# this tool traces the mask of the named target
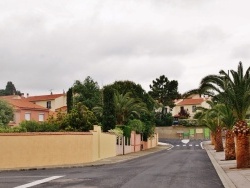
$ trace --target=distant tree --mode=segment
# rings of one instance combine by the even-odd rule
[[[148,92],[152,97],[152,98],[156,100],[164,106],[168,106],[171,108],[175,107],[174,106],[174,99],[176,99],[180,98],[180,95],[178,91],[178,81],[175,80],[169,81],[168,78],[163,75],[161,76],[155,80],[151,81],[153,82],[151,86],[150,84],[150,89],[152,89]],[[162,108],[162,114],[166,113],[164,111],[165,108]]]
[[[103,90],[103,114],[102,127],[104,132],[106,132],[111,129],[114,129],[116,124],[116,116],[115,107],[114,96],[115,90],[109,85],[110,86],[105,86]]]
[[[83,104],[91,110],[96,106],[100,105],[101,101],[101,92],[98,83],[93,80],[89,75],[82,83],[79,80],[75,81],[75,82],[72,88],[73,92],[74,102],[75,103],[81,102]]]
[[[5,96],[5,90],[4,89],[0,89],[0,96]]]
[[[5,89],[0,89],[0,96],[13,95],[21,95],[21,92],[17,90],[16,89],[14,85],[11,81],[8,81]]]
[[[128,92],[124,94],[119,94],[116,90],[114,97],[115,104],[116,122],[119,125],[123,125],[127,123],[131,117],[132,116],[138,119],[139,119],[142,113],[148,113],[148,110],[145,103],[144,103],[139,99],[137,99],[130,96],[133,95],[129,92]]]
[[[14,85],[10,80],[9,83],[8,81],[5,89],[5,95],[19,95],[22,93],[19,91],[17,91]]]
[[[12,106],[11,106],[5,101],[0,99],[0,125],[6,125],[13,119],[14,113]]]
[[[146,104],[147,107],[149,111],[152,111],[154,107],[155,103],[154,99],[142,88],[140,84],[137,84],[131,81],[128,80],[124,81],[117,81],[112,84],[112,87],[119,93],[124,95],[129,92],[132,94],[130,94],[132,98],[139,99]]]
[[[67,94],[67,111],[69,114],[72,109],[73,107],[73,98],[72,91],[72,87],[68,89]]]

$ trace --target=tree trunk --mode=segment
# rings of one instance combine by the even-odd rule
[[[234,134],[232,130],[227,130],[226,134],[225,149],[225,160],[234,160],[236,159],[235,146],[234,138]]]
[[[221,127],[217,127],[216,132],[215,139],[216,145],[215,143],[215,148],[216,152],[224,151],[222,137],[222,131]]]
[[[249,164],[250,159],[249,154],[250,156],[249,149],[249,136],[248,136],[244,134],[238,134],[236,137],[236,154],[237,164],[237,168],[246,168],[250,167]]]
[[[216,141],[215,143],[215,132],[211,132],[211,144],[214,145],[215,145]]]
[[[234,125],[233,131],[236,135],[236,152],[237,168],[246,168],[250,167],[250,156],[249,141],[250,129],[245,121],[241,120],[239,122],[238,120],[235,126]]]

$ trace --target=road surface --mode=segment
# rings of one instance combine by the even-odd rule
[[[170,143],[174,146],[171,150],[165,150],[145,156],[137,158],[132,160],[119,163],[106,165],[75,168],[63,168],[39,170],[17,171],[8,171],[0,172],[0,187],[9,188],[20,188],[33,187],[40,188],[44,187],[49,188],[79,188],[92,188],[96,187],[105,188],[156,188],[220,188],[224,187],[215,170],[205,150],[202,149],[201,145],[201,141],[197,140],[192,141],[186,140],[171,140],[163,139],[160,141]]]

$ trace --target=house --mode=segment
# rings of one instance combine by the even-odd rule
[[[31,96],[27,96],[26,100],[33,103],[48,109],[53,112],[61,111],[66,112],[67,110],[67,97],[65,93],[59,94],[52,94],[52,93],[49,95]]]
[[[14,95],[10,96],[1,96],[0,99],[2,99],[8,102],[14,109],[14,116],[13,121],[10,122],[10,125],[15,126],[15,125],[19,125],[19,123],[25,120],[32,120],[40,122],[44,121],[48,118],[49,114],[49,109],[43,107],[36,104],[30,102],[26,100],[26,98],[20,96]]]
[[[201,97],[198,95],[192,95],[188,97],[188,98],[176,100],[175,102],[175,106],[172,110],[172,115],[175,116],[179,116],[180,114],[180,112],[188,114],[190,118],[194,118],[193,117],[197,111],[197,107],[201,107],[208,108],[210,107],[208,103],[205,101],[211,100],[210,98],[206,97]]]

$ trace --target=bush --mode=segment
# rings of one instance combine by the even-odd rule
[[[188,127],[194,127],[199,125],[197,119],[179,119],[179,125],[185,126]]]
[[[161,113],[159,116],[158,114],[155,120],[155,124],[158,126],[172,126],[173,120],[174,119],[171,113],[168,113],[166,114],[161,117]]]
[[[55,132],[60,131],[59,125],[57,124],[53,124],[46,122],[27,121],[24,121],[20,123],[20,127],[21,131],[23,128],[25,131],[25,128],[27,132]]]
[[[13,133],[22,132],[26,132],[28,131],[24,128],[19,126],[12,127],[8,126],[0,126],[0,133]]]
[[[145,124],[141,121],[137,119],[132,119],[134,120],[129,120],[128,125],[130,128],[131,126],[131,130],[135,131],[137,133],[143,133],[145,129]]]

